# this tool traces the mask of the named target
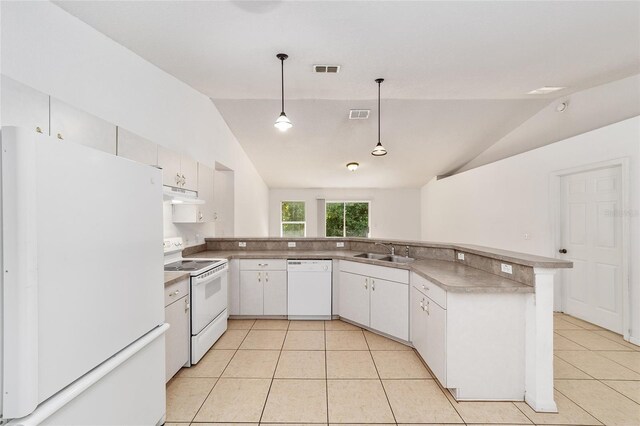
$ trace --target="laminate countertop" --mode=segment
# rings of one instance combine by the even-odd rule
[[[374,265],[408,270],[416,273],[449,292],[464,293],[534,293],[534,287],[521,283],[478,269],[455,262],[429,259],[418,259],[409,263],[396,263],[385,261],[354,257],[362,252],[346,250],[326,251],[279,251],[275,250],[259,251],[213,251],[209,250],[191,254],[187,257],[196,258],[256,259],[333,259],[346,260]]]
[[[190,272],[176,271],[165,271],[164,274],[164,283],[165,287],[176,282],[186,279],[190,276]]]

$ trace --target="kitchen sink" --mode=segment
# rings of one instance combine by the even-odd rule
[[[402,256],[392,255],[388,255],[373,253],[363,253],[353,256],[359,258],[363,258],[375,260],[385,261],[393,263],[410,263],[416,259],[408,257]]]
[[[385,260],[391,256],[389,256],[384,254],[370,253],[364,253],[356,255],[353,257],[370,259],[377,260]]]

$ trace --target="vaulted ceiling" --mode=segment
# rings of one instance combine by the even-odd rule
[[[220,112],[270,187],[418,187],[433,176],[462,167],[559,97],[639,73],[640,69],[640,2],[528,2],[278,1],[256,2],[232,1],[187,1],[157,2],[135,1],[84,2],[58,1],[58,5],[133,51],[213,99]],[[280,133],[272,125],[279,112],[280,81],[278,51],[291,55],[285,63],[286,112],[295,125],[288,133]],[[390,154],[376,159],[369,154],[376,141],[376,77],[385,77],[382,87],[382,139]],[[369,120],[348,120],[348,110],[363,107],[373,110]],[[339,74],[313,74],[313,64],[340,64]],[[564,86],[568,89],[549,95],[527,95],[529,91],[543,86]],[[348,161],[360,161],[362,168],[353,174],[344,167]]]

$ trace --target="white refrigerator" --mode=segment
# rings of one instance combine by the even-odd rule
[[[83,425],[154,425],[163,423],[165,414],[164,333],[168,327],[164,322],[162,195],[162,178],[160,170],[79,145],[16,127],[3,127],[0,132],[1,180],[0,315],[0,418],[12,425]]]

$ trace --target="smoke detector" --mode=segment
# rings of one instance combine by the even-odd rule
[[[353,120],[362,119],[368,119],[370,114],[370,110],[368,109],[351,109],[349,112],[349,119]]]
[[[339,65],[328,65],[324,64],[326,65],[315,65],[314,64],[313,69],[315,73],[338,73],[340,70],[341,66]]]

